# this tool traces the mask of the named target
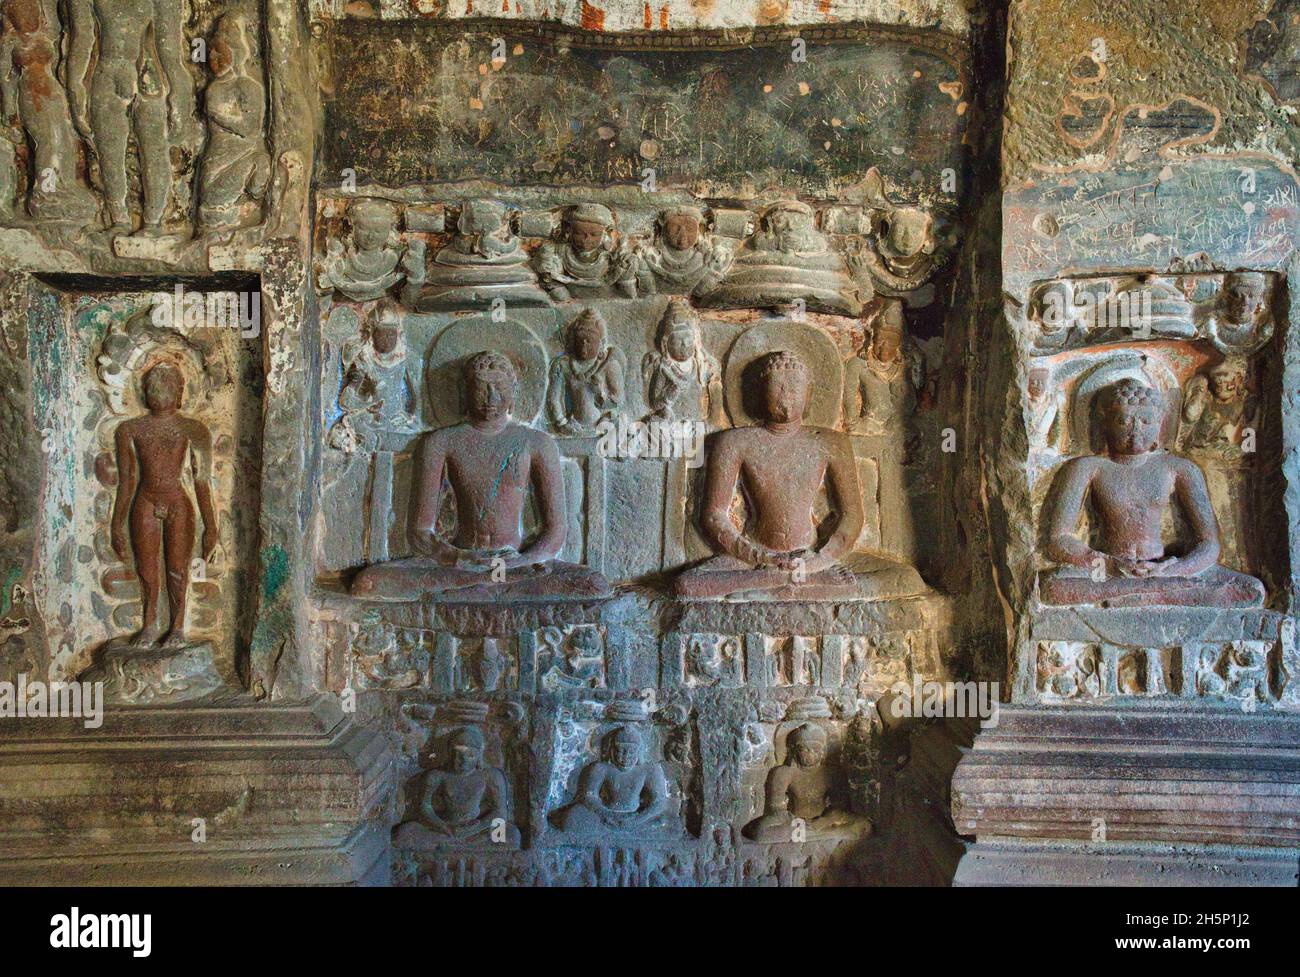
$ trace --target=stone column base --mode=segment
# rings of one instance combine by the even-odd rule
[[[1161,703],[1104,707],[1003,707],[997,727],[983,730],[953,775],[952,814],[958,832],[978,838],[958,867],[956,884],[1296,884],[1300,852],[1300,716],[1264,709],[1252,712]]]
[[[0,724],[0,885],[94,885],[387,884],[391,865],[385,805],[391,793],[392,756],[382,737],[353,723],[330,697],[302,704],[256,704],[243,698],[218,704],[108,709],[100,729],[86,729],[81,719],[30,719]]]

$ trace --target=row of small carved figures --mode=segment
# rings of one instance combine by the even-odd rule
[[[933,275],[941,242],[936,220],[928,210],[890,205],[879,188],[870,204],[815,207],[794,199],[777,200],[758,211],[677,206],[658,211],[651,235],[630,236],[620,231],[612,209],[588,202],[563,209],[558,224],[554,211],[518,212],[493,199],[462,202],[453,219],[445,206],[405,208],[406,245],[399,240],[397,204],[376,198],[359,198],[347,208],[347,238],[330,237],[317,266],[317,287],[360,303],[381,298],[400,282],[403,303],[422,312],[503,306],[527,307],[590,297],[632,298],[649,294],[688,295],[717,307],[801,306],[809,311],[856,315],[878,291],[895,297],[919,288]],[[429,262],[423,234],[451,237]],[[524,237],[542,241],[530,254],[523,246]],[[845,241],[844,255],[832,245],[832,237]]]

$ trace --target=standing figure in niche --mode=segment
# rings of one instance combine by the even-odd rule
[[[565,329],[565,353],[557,357],[551,365],[547,399],[548,414],[559,433],[571,436],[594,436],[602,422],[614,419],[621,409],[624,393],[624,361],[622,352],[607,342],[607,324],[597,311],[587,309]]]
[[[886,300],[863,354],[852,359],[845,366],[844,411],[849,432],[871,435],[894,434],[901,450],[905,421],[915,410],[918,391],[923,383],[923,363],[908,347],[902,305],[899,300]]]
[[[56,75],[60,29],[55,0],[4,0],[0,7],[4,30],[0,38],[0,83],[5,121],[17,117],[33,149],[28,171],[27,214],[34,220],[89,221],[97,211],[96,203],[78,175],[78,144],[64,90]],[[6,206],[11,208],[17,185],[14,152],[22,137],[16,133],[12,145],[0,145],[6,160],[0,188]]]
[[[163,362],[149,369],[142,382],[148,414],[121,422],[115,432],[116,463],[119,479],[111,523],[111,541],[114,552],[126,563],[133,552],[143,596],[143,627],[131,640],[138,647],[185,647],[186,606],[195,533],[195,513],[181,475],[189,465],[203,526],[202,543],[203,560],[210,561],[218,544],[218,527],[211,489],[211,434],[202,422],[179,413],[184,387],[183,375],[175,367]],[[160,568],[165,569],[170,613],[169,629],[164,635],[157,623],[162,584]]]
[[[1078,457],[1066,462],[1058,472],[1044,513],[1048,535],[1046,554],[1061,566],[1040,575],[1040,592],[1043,603],[1120,606],[1177,605],[1185,606],[1260,607],[1266,597],[1260,580],[1220,565],[1220,538],[1204,475],[1195,462],[1164,451],[1159,442],[1167,405],[1161,392],[1134,379],[1123,379],[1102,391],[1097,398],[1107,448],[1104,455]],[[1162,522],[1173,501],[1180,509],[1192,538],[1169,550],[1162,539]],[[1091,502],[1093,541],[1083,541],[1076,534],[1086,500]]]
[[[651,409],[647,419],[671,420],[680,416],[689,419],[706,419],[711,427],[721,427],[724,423],[721,372],[717,359],[704,349],[701,341],[698,317],[686,302],[674,299],[669,304],[660,322],[656,338],[656,348],[645,355],[642,366],[647,402]]]
[[[271,162],[264,135],[265,103],[266,96],[250,25],[242,13],[226,13],[218,22],[211,41],[209,63],[213,78],[206,88],[204,101],[209,136],[201,170],[199,216],[202,224],[212,229],[239,226],[243,202],[249,199],[260,199],[268,185],[271,173]]]
[[[350,453],[359,448],[367,450],[401,450],[403,442],[421,430],[417,402],[418,380],[408,362],[408,350],[397,309],[382,303],[373,310],[363,326],[361,336],[345,345],[342,356],[344,380],[338,402],[342,415],[329,432],[330,447]]]
[[[160,234],[173,180],[171,150],[174,144],[195,154],[204,136],[195,116],[195,86],[187,64],[183,20],[184,6],[171,0],[69,0],[71,27],[67,76],[75,124],[95,149],[113,231],[130,234],[134,224],[128,202],[128,139],[134,134],[142,192],[142,234]]]
[[[633,254],[613,240],[614,218],[609,208],[596,204],[583,204],[570,209],[563,221],[560,240],[544,242],[536,253],[537,271],[543,286],[555,301],[561,302],[576,298],[616,295],[635,299],[637,289]]]

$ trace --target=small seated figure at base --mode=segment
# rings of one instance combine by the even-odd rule
[[[586,567],[557,560],[566,538],[564,492],[558,451],[552,436],[511,421],[518,385],[517,373],[509,358],[497,352],[480,352],[470,358],[465,369],[469,420],[425,435],[420,445],[415,482],[412,488],[413,515],[409,539],[418,556],[368,566],[357,575],[350,588],[354,596],[391,601],[412,601],[426,598],[471,601],[506,599],[584,599],[608,596],[611,588],[603,575]],[[454,540],[445,541],[435,531],[444,475],[450,483],[456,502],[457,524]],[[527,544],[523,538],[522,517],[528,488],[533,490],[542,526],[539,534]]]
[[[756,363],[766,419],[762,424],[719,432],[709,439],[700,526],[719,554],[681,573],[675,583],[676,594],[684,597],[786,600],[877,599],[921,593],[926,587],[914,568],[875,554],[849,552],[862,528],[865,514],[850,441],[842,432],[802,424],[811,382],[809,370],[793,352],[774,352]],[[814,523],[814,505],[824,483],[838,512],[833,532],[822,546],[818,547],[818,527]],[[732,520],[731,509],[739,480],[750,508],[750,522],[743,532]]]
[[[1133,379],[1123,379],[1099,393],[1100,417],[1107,444],[1107,455],[1078,457],[1067,462],[1058,473],[1044,511],[1048,534],[1047,557],[1062,565],[1039,575],[1040,598],[1044,603],[1076,605],[1262,607],[1266,595],[1260,580],[1219,564],[1220,538],[1204,475],[1195,462],[1169,453],[1159,445],[1166,404],[1162,393]],[[1168,553],[1160,530],[1171,501],[1178,505],[1192,538],[1178,553]],[[1095,547],[1075,536],[1086,500],[1090,502]]]
[[[550,820],[555,827],[565,834],[607,836],[612,833],[642,836],[666,832],[669,795],[667,778],[662,763],[643,760],[644,749],[641,735],[633,726],[623,725],[608,733],[603,740],[602,759],[589,764],[581,771],[575,801],[552,814]]]
[[[813,723],[806,723],[791,731],[787,738],[787,754],[785,762],[769,771],[766,782],[764,814],[744,826],[743,835],[754,841],[766,843],[781,843],[851,837],[867,837],[874,828],[869,818],[832,806],[835,792],[835,772],[826,766],[827,732]]]
[[[422,774],[418,806],[414,819],[404,822],[395,830],[394,841],[403,847],[428,847],[440,845],[494,844],[518,848],[521,838],[518,828],[510,822],[510,790],[501,769],[483,765],[485,742],[481,730],[471,726],[459,729],[450,737],[451,757],[445,769],[431,769]]]

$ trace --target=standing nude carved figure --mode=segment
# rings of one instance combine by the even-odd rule
[[[71,36],[68,52],[68,85],[71,95],[74,122],[95,148],[112,228],[119,233],[130,233],[134,224],[128,204],[128,135],[134,134],[139,156],[142,192],[142,234],[160,233],[168,201],[172,176],[170,151],[172,139],[195,152],[204,136],[195,116],[194,81],[186,65],[181,5],[167,0],[69,0]],[[91,71],[92,54],[98,55]]]
[[[186,465],[190,466],[195,495],[203,521],[202,550],[204,561],[212,558],[218,542],[218,526],[211,492],[211,436],[204,423],[179,413],[185,383],[179,370],[168,364],[158,364],[145,373],[143,387],[148,414],[121,422],[115,433],[116,461],[119,478],[111,525],[112,548],[125,563],[132,552],[143,595],[143,627],[130,641],[137,647],[183,647],[186,643],[185,628],[190,566],[196,529],[194,508],[181,479]],[[165,635],[157,624],[162,585],[160,569],[165,569],[170,618]]]

